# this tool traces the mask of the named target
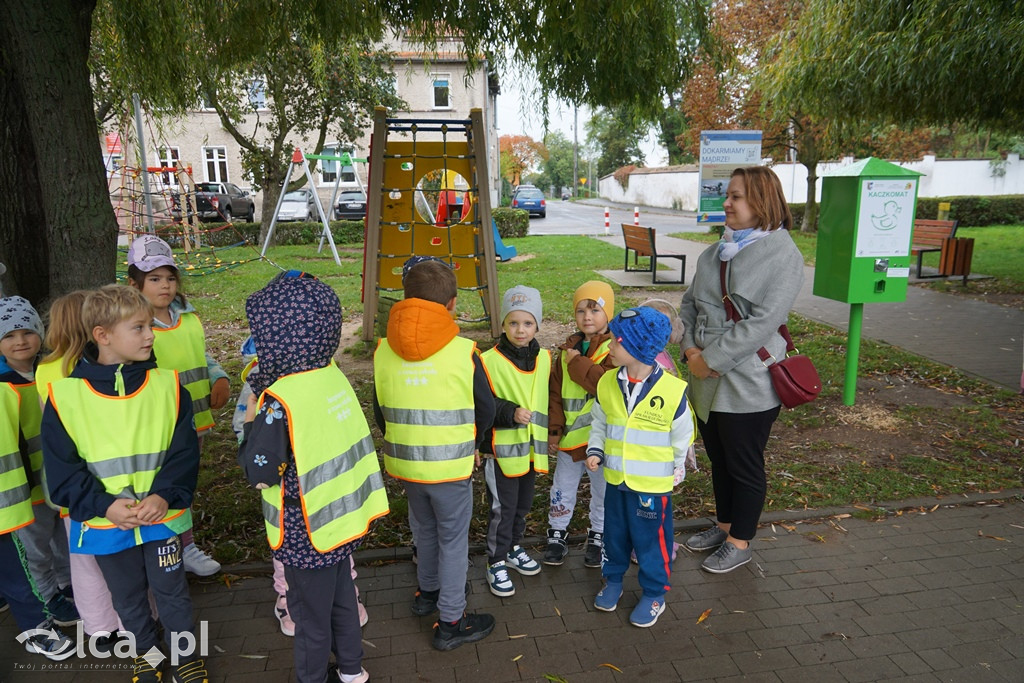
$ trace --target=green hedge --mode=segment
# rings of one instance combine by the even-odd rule
[[[527,236],[529,228],[529,214],[526,210],[499,207],[492,209],[492,217],[496,223],[499,235],[503,239],[515,238]]]
[[[929,198],[919,198],[917,204],[916,217],[920,219],[936,219],[938,215],[938,205],[942,202],[949,202],[951,206],[949,219],[958,221],[962,227],[979,227],[991,225],[1020,224],[1024,223],[1024,195],[1004,195],[1002,196],[968,196]],[[794,217],[794,229],[799,229],[802,224],[805,203],[793,203],[789,205]]]
[[[308,244],[318,242],[322,229],[322,224],[313,222],[282,222],[276,224],[274,230],[274,243],[278,245],[287,245]],[[213,246],[224,247],[246,239],[257,245],[261,245],[259,235],[261,224],[236,222],[230,226],[215,232],[207,233],[207,240]],[[360,221],[330,221],[329,225],[335,242],[341,244],[363,243],[364,239],[364,222]]]

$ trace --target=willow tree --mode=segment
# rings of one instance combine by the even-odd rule
[[[225,72],[257,60],[285,40],[301,39],[326,55],[341,52],[353,35],[377,42],[391,26],[413,31],[428,50],[445,36],[458,35],[471,62],[487,57],[495,68],[531,66],[550,93],[577,104],[626,106],[649,113],[658,111],[663,95],[682,80],[704,21],[704,0],[604,0],[599,7],[570,0],[470,0],[460,1],[397,0],[381,3],[346,0],[235,0],[213,3],[196,0],[82,0],[6,0],[0,4],[0,104],[4,104],[0,149],[0,258],[9,268],[7,289],[28,295],[36,304],[74,288],[95,286],[113,280],[116,225],[106,188],[89,68],[90,48],[95,38],[108,67],[96,74],[110,87],[137,93],[152,106],[169,112],[193,107],[201,74],[213,64]]]
[[[1020,130],[1024,122],[1024,0],[979,0],[952,2],[945,0],[807,0],[807,6],[762,86],[772,97],[819,116],[854,122],[897,123],[907,125],[945,124],[960,121],[976,125]]]

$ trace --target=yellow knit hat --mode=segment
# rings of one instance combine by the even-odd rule
[[[587,300],[595,301],[604,311],[610,321],[614,316],[614,293],[610,285],[602,281],[588,281],[579,286],[576,290],[573,297],[573,310],[575,311],[580,301]]]

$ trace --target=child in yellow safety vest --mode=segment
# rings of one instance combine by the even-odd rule
[[[128,280],[130,285],[141,291],[154,308],[153,328],[156,334],[153,348],[157,366],[178,371],[180,380],[191,396],[196,427],[201,450],[204,434],[214,426],[213,411],[225,406],[229,398],[230,390],[227,374],[207,352],[203,327],[195,311],[180,290],[180,277],[170,246],[156,235],[143,235],[132,242],[128,255]],[[182,536],[186,570],[199,576],[209,576],[220,570],[220,565],[194,543],[193,529],[188,529]]]
[[[357,602],[351,572],[351,555],[368,532],[371,522],[390,511],[372,438],[357,396],[333,358],[341,335],[341,306],[332,287],[312,277],[279,277],[248,297],[245,307],[259,364],[246,376],[253,393],[246,408],[238,460],[249,482],[261,491],[265,528],[275,558],[283,564],[287,588],[287,608],[294,616],[295,679],[300,683],[322,683],[326,680],[350,683],[366,681]],[[328,669],[332,650],[338,666]]]
[[[488,506],[490,511],[487,535],[488,568],[486,577],[490,591],[498,597],[510,597],[516,591],[509,575],[510,568],[525,576],[537,575],[542,568],[520,544],[533,501],[536,475],[548,472],[547,437],[548,389],[552,354],[546,349],[541,349],[536,337],[542,316],[542,303],[538,289],[519,285],[508,290],[502,300],[501,315],[503,333],[494,347],[480,354],[494,390],[496,409],[493,429],[485,435],[480,451],[491,456],[484,461]]]
[[[605,374],[598,384],[585,465],[594,473],[601,467],[606,481],[605,498],[606,525],[604,539],[605,560],[601,570],[606,583],[594,599],[597,610],[614,611],[623,592],[623,576],[629,566],[631,552],[636,552],[642,596],[630,615],[630,622],[639,627],[652,627],[665,609],[665,594],[670,588],[673,534],[672,488],[684,478],[686,454],[694,439],[694,420],[686,395],[687,382],[664,371],[655,360],[669,339],[671,325],[667,317],[649,306],[624,310],[609,323],[612,336],[610,354],[619,370]]]
[[[608,353],[609,335],[608,322],[614,314],[614,294],[607,282],[589,281],[579,286],[573,296],[573,311],[578,331],[569,336],[561,346],[559,359],[553,364],[549,389],[549,455],[557,456],[549,498],[547,545],[543,558],[544,565],[560,566],[568,553],[568,527],[575,509],[580,481],[587,470],[585,466],[586,450],[590,429],[590,410],[598,381],[613,365]],[[590,472],[589,530],[584,553],[584,567],[601,567],[604,525],[604,480],[600,473]]]
[[[403,265],[404,300],[391,307],[386,338],[380,340],[374,356],[374,414],[384,437],[384,463],[389,474],[402,481],[408,501],[413,538],[418,554],[417,571],[418,587],[410,610],[419,616],[441,613],[434,629],[433,646],[443,652],[481,639],[493,632],[495,621],[490,614],[466,613],[466,586],[469,527],[473,509],[472,476],[478,446],[494,417],[494,397],[475,343],[458,335],[459,329],[453,318],[458,293],[456,276],[449,264],[432,257],[414,256]]]
[[[44,346],[50,351],[36,367],[36,382],[40,402],[45,404],[51,384],[70,375],[82,356],[90,339],[82,321],[82,308],[90,291],[76,290],[56,299],[50,307]],[[127,638],[120,630],[120,622],[102,573],[93,554],[71,553],[69,557],[75,607],[81,617],[84,634],[90,638],[90,647],[98,652],[112,652],[117,644]],[[70,536],[71,520],[65,508],[62,513],[65,530]]]
[[[124,628],[134,639],[136,657],[132,669],[133,683],[156,683],[163,679],[157,668],[168,653],[156,657],[160,640],[148,597],[152,593],[170,652],[170,678],[180,683],[205,683],[208,679],[201,649],[196,646],[191,600],[182,560],[181,532],[191,527],[191,506],[197,481],[199,462],[198,440],[192,424],[192,401],[173,370],[158,369],[152,359],[152,306],[137,290],[121,285],[108,285],[88,294],[82,310],[82,323],[93,339],[69,377],[52,383],[43,413],[42,446],[52,502],[70,508],[72,553],[94,554]],[[182,647],[182,638],[194,646]]]
[[[25,465],[31,492],[35,522],[17,531],[18,538],[24,548],[26,563],[37,593],[58,625],[71,626],[81,618],[73,602],[67,535],[57,507],[52,505],[48,494],[40,442],[41,412],[35,374],[42,342],[43,328],[38,314],[27,300],[16,296],[0,299],[0,382],[12,386],[21,396],[19,412],[21,459]]]

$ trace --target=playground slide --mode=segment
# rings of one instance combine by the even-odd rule
[[[517,250],[515,246],[505,245],[501,238],[495,221],[492,218],[492,226],[494,235],[495,247],[495,255],[499,261],[504,262],[514,258],[517,254]]]

